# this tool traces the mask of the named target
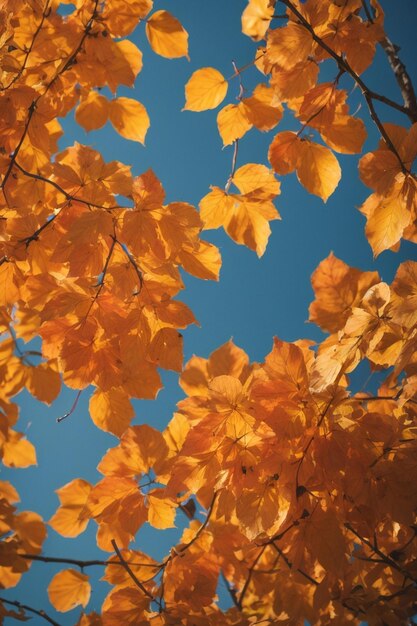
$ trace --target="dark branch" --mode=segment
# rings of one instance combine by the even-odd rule
[[[155,601],[154,597],[144,586],[134,573],[130,567],[128,562],[124,558],[114,539],[112,539],[111,542],[119,560],[121,564],[129,575],[135,584],[151,601]]]
[[[46,614],[44,610],[37,610],[30,606],[23,604],[18,601],[14,601],[8,600],[0,596],[0,601],[1,603],[16,607],[20,610],[30,612],[41,617],[43,619],[54,626],[62,626]]]

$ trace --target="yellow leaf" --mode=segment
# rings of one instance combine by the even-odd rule
[[[252,123],[247,118],[245,106],[241,103],[237,104],[229,104],[219,111],[217,118],[217,123],[219,132],[225,146],[231,144],[238,139],[242,138],[248,130],[252,127]]]
[[[219,71],[211,67],[207,67],[198,70],[192,74],[185,87],[185,92],[186,102],[183,110],[187,110],[199,112],[204,110],[216,108],[224,99],[227,93],[228,87],[227,81]]]
[[[178,255],[178,260],[185,271],[192,275],[202,279],[218,280],[222,261],[220,253],[217,247],[201,239],[196,247],[184,245]]]
[[[91,588],[88,575],[82,573],[72,569],[59,571],[52,579],[48,587],[48,595],[51,603],[57,611],[66,612],[81,604],[84,608],[88,603],[90,598]]]
[[[163,328],[157,332],[149,347],[149,357],[161,368],[177,371],[181,371],[183,358],[183,338],[181,333],[172,328]]]
[[[158,10],[147,20],[146,27],[146,33],[150,44],[154,52],[166,58],[178,58],[188,55],[188,34],[179,21],[179,20],[167,11],[163,10]]]
[[[247,194],[251,200],[270,200],[280,193],[280,184],[275,177],[274,173],[270,169],[265,166],[260,164],[249,163],[237,169],[233,176],[232,181],[242,194]]]
[[[353,154],[360,153],[367,136],[367,133],[364,122],[360,119],[346,115],[341,115],[336,117],[332,124],[320,128],[320,133],[323,139],[329,147],[338,152],[345,154]]]
[[[276,64],[287,69],[291,68],[300,62],[306,61],[312,50],[313,44],[313,40],[311,35],[308,30],[301,25],[291,21],[287,26],[269,31],[267,42],[267,56],[270,63]]]
[[[92,420],[101,429],[119,436],[124,432],[129,425],[134,412],[127,393],[121,388],[111,388],[110,390],[104,391],[97,389],[90,399],[89,409]]]
[[[233,207],[234,203],[233,199],[223,190],[217,187],[213,187],[211,192],[203,197],[199,205],[200,209],[200,216],[204,223],[204,229],[213,229],[218,228],[224,224],[225,217]]]
[[[318,196],[327,201],[328,197],[334,192],[341,178],[341,170],[337,159],[329,149],[313,142],[305,141],[303,146],[302,155],[297,166],[297,173],[300,181],[309,192]]]
[[[331,253],[328,257],[321,262],[314,272],[311,280],[315,295],[315,299],[309,307],[309,321],[316,323],[323,329],[332,333],[342,329],[352,311],[352,306],[357,306],[366,292],[371,286],[379,281],[378,272],[362,272],[355,268],[350,267]]]
[[[243,12],[241,20],[242,24],[242,32],[256,41],[263,39],[267,30],[268,30],[272,16],[274,12],[274,3],[269,0],[249,0],[248,4]]]
[[[80,103],[75,112],[75,120],[87,131],[95,130],[101,128],[107,121],[109,113],[109,103],[107,98],[93,90],[91,90],[86,98]]]
[[[148,521],[155,529],[164,529],[176,527],[174,523],[176,510],[175,503],[169,498],[164,497],[160,490],[156,490],[148,494]]]
[[[110,101],[109,119],[116,131],[121,135],[127,139],[137,141],[144,144],[147,131],[150,125],[149,117],[145,108],[140,102],[129,98],[121,97]]]
[[[57,532],[65,537],[75,537],[85,530],[89,520],[85,517],[81,518],[81,514],[87,501],[92,486],[87,481],[80,479],[76,479],[57,490],[61,505],[49,521],[49,525]]]
[[[22,434],[12,430],[8,430],[8,438],[3,445],[2,458],[3,464],[7,467],[15,467],[24,468],[32,465],[36,465],[37,460],[35,448],[31,442],[24,438]]]
[[[259,84],[254,91],[252,97],[246,98],[242,101],[245,107],[247,119],[257,128],[262,131],[268,131],[278,124],[282,117],[283,110],[281,105],[276,96],[275,90],[263,84]]]
[[[383,251],[392,247],[401,239],[404,230],[411,221],[411,213],[408,209],[404,198],[401,194],[401,190],[397,187],[388,197],[380,196],[377,194],[372,194],[364,204],[361,209],[371,207],[370,211],[367,215],[367,221],[365,232],[373,251],[375,258]]]
[[[269,221],[281,218],[271,201],[246,201],[242,195],[242,202],[237,195],[232,213],[228,217],[225,226],[225,230],[233,240],[240,244],[245,245],[256,252],[259,257],[263,255],[271,232]]]

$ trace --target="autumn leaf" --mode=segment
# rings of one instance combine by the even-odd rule
[[[268,29],[274,10],[273,4],[268,0],[250,0],[242,14],[242,32],[256,41],[263,39]]]
[[[297,169],[297,174],[300,181],[309,192],[319,196],[326,201],[336,188],[341,178],[341,170],[338,161],[331,151],[323,146],[308,141],[304,143],[301,157]]]
[[[146,26],[146,34],[153,51],[158,54],[167,58],[177,58],[185,56],[188,57],[188,34],[179,21],[171,14],[168,11],[160,10],[153,13],[151,17],[147,19]]]
[[[80,479],[75,479],[57,490],[57,492],[61,505],[49,521],[49,525],[57,532],[62,535],[68,537],[73,537],[77,536],[84,531],[88,523],[88,519],[82,516],[83,509],[87,501],[91,486],[87,481]]]
[[[149,118],[145,107],[138,101],[122,97],[109,101],[109,119],[116,131],[121,135],[127,139],[137,141],[144,144],[146,134],[150,124]]]
[[[48,586],[48,596],[51,603],[57,611],[66,612],[81,604],[84,608],[88,604],[90,597],[91,589],[88,575],[82,573],[72,569],[62,570],[55,575]]]
[[[210,67],[200,69],[193,73],[185,87],[185,93],[186,101],[183,110],[200,111],[216,108],[224,99],[227,93],[228,88],[228,84],[221,73],[217,70]]]
[[[90,400],[90,414],[95,424],[103,430],[114,433],[119,436],[124,432],[129,425],[134,413],[128,395],[122,388],[112,388],[107,391],[97,390],[92,396]]]
[[[109,116],[109,101],[102,95],[95,91],[90,91],[85,99],[82,100],[76,109],[75,116],[76,121],[87,131],[95,130],[100,128],[105,125]]]

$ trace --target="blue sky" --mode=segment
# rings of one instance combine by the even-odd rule
[[[186,289],[179,297],[190,306],[201,325],[184,331],[185,361],[193,354],[205,356],[232,337],[255,360],[262,360],[271,348],[273,335],[289,340],[306,337],[318,340],[322,336],[319,330],[306,322],[312,294],[310,277],[317,264],[332,251],[347,263],[365,270],[377,269],[384,280],[390,281],[402,259],[416,258],[415,246],[403,244],[399,253],[385,252],[375,261],[364,234],[364,219],[357,209],[370,192],[357,179],[357,156],[340,156],[343,175],[340,185],[326,204],[305,192],[293,174],[282,179],[282,192],[275,202],[283,220],[273,222],[271,238],[265,255],[259,260],[254,252],[235,244],[221,231],[207,231],[206,238],[219,246],[223,259],[220,283],[208,282],[184,276]],[[216,125],[216,112],[181,112],[184,102],[184,85],[193,71],[203,66],[213,66],[227,76],[233,73],[232,60],[242,67],[253,58],[257,45],[240,33],[240,15],[247,2],[243,0],[175,0],[169,2],[157,1],[155,9],[165,8],[178,17],[190,34],[190,59],[168,60],[154,54],[147,44],[143,23],[136,29],[133,39],[143,52],[144,68],[137,80],[134,92],[124,87],[116,95],[135,97],[147,107],[151,120],[145,147],[118,137],[108,123],[102,130],[87,134],[70,117],[63,121],[65,132],[61,148],[77,141],[88,144],[101,151],[106,160],[119,160],[132,165],[134,174],[139,174],[151,167],[164,184],[168,201],[181,200],[196,205],[212,185],[224,186],[231,170],[232,147],[223,149]],[[55,419],[70,409],[75,397],[74,391],[64,390],[52,407],[43,406],[24,393],[18,398],[21,408],[20,428],[38,448],[38,466],[27,470],[4,471],[2,478],[13,481],[21,496],[23,509],[36,510],[47,520],[59,504],[54,490],[78,476],[94,482],[100,477],[95,468],[106,449],[117,444],[117,439],[97,429],[88,417],[88,393],[84,392],[73,415],[59,425]],[[393,41],[401,45],[401,56],[417,85],[414,41],[417,7],[415,0],[403,0],[395,3],[384,0],[381,5],[387,10],[386,29]],[[46,589],[52,576],[60,567],[35,564],[17,589],[8,591],[4,595],[45,610],[64,626],[75,624],[78,610],[63,615],[55,613],[48,603]],[[182,396],[175,373],[164,373],[164,387],[156,401],[135,401],[136,423],[146,422],[161,429],[169,421],[176,403]],[[51,528],[44,548],[44,554],[84,558],[106,558],[95,546],[95,529],[91,523],[89,530],[76,541],[63,540]],[[239,144],[238,166],[250,162],[267,164],[266,154],[275,131],[265,134],[252,130]],[[374,67],[364,74],[365,83],[397,100],[400,96],[383,54],[380,50]],[[146,548],[156,558],[162,557],[179,536],[179,529],[157,534],[144,527],[138,534],[138,547]],[[359,113],[367,124],[369,135],[365,150],[375,149],[379,134],[370,123],[363,101]],[[88,610],[99,609],[108,585],[102,584],[94,591]],[[406,125],[408,120],[380,106],[381,119]],[[262,77],[254,68],[244,74],[244,85],[250,90]],[[233,102],[238,92],[237,81],[229,87],[228,102]],[[360,93],[356,89],[352,95],[352,112],[361,102]],[[329,80],[336,75],[337,69],[329,65],[322,74]],[[279,130],[295,127],[291,117],[285,116]],[[92,568],[87,571],[95,581],[101,576],[101,568]],[[351,90],[353,86],[349,79],[342,78],[341,87]],[[178,517],[179,526],[185,521]]]

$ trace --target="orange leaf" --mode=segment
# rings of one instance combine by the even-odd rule
[[[242,103],[236,104],[229,104],[219,111],[217,118],[218,129],[224,146],[229,145],[238,139],[242,138],[246,133],[252,127],[252,123],[248,119],[245,107]]]
[[[269,31],[267,42],[267,57],[269,62],[287,68],[291,68],[300,62],[305,61],[311,52],[313,45],[313,40],[309,31],[300,24],[290,22],[287,26]]]
[[[283,110],[281,105],[278,100],[274,89],[260,83],[254,90],[252,97],[243,99],[243,102],[248,120],[257,128],[262,131],[268,131],[278,124],[282,117]]]
[[[59,373],[47,363],[41,363],[37,366],[28,368],[27,372],[28,376],[27,381],[27,387],[31,394],[41,401],[50,404],[59,394],[61,386],[61,379]]]
[[[119,134],[128,139],[136,141],[144,144],[147,131],[150,125],[149,117],[145,108],[140,102],[129,98],[121,97],[110,101],[109,119],[112,124]]]
[[[23,468],[28,467],[37,463],[35,447],[22,434],[12,430],[8,430],[8,439],[3,443],[2,460],[6,467],[16,467]]]
[[[168,58],[178,58],[188,55],[188,34],[179,21],[179,20],[167,11],[163,10],[158,10],[147,20],[146,27],[146,34],[153,51],[162,56]]]
[[[296,133],[289,131],[284,131],[275,136],[269,148],[268,158],[275,172],[284,175],[293,172],[298,165],[302,151],[302,144]]]
[[[274,4],[268,0],[249,0],[248,4],[243,12],[241,20],[242,22],[242,32],[256,41],[263,39],[269,27],[272,16],[274,12]]]
[[[318,196],[327,201],[328,197],[334,192],[341,178],[341,170],[338,161],[331,151],[327,148],[318,144],[309,141],[305,141],[300,160],[297,166],[297,173],[300,181],[309,192]]]
[[[75,479],[57,490],[61,505],[49,521],[49,525],[57,532],[65,537],[75,537],[84,531],[88,523],[88,518],[80,517],[86,503],[92,486],[87,481],[80,479]]]
[[[352,307],[357,306],[368,289],[380,280],[377,272],[362,272],[355,268],[350,267],[331,253],[328,257],[321,262],[314,272],[311,280],[316,299],[309,307],[309,320],[319,325],[322,329],[332,333],[342,329],[352,311]]]
[[[107,391],[97,389],[91,397],[89,407],[92,420],[101,429],[119,436],[124,432],[129,425],[134,413],[133,408],[129,400],[129,396],[122,387],[117,388],[113,387]]]
[[[199,112],[204,110],[216,108],[224,99],[227,93],[228,87],[228,83],[219,71],[210,67],[205,67],[194,72],[185,87],[186,102],[183,110],[187,110]]]
[[[147,498],[148,502],[148,522],[155,528],[160,529],[175,528],[174,519],[175,521],[176,506],[173,500],[164,496],[161,490],[154,490],[148,494]]]
[[[81,101],[75,112],[75,120],[87,131],[95,130],[101,128],[107,121],[109,113],[109,101],[102,95],[91,89],[86,98]]]
[[[361,211],[367,215],[367,222],[365,232],[373,251],[375,257],[385,250],[390,248],[400,241],[405,228],[408,226],[411,220],[411,213],[407,206],[406,200],[402,195],[398,185],[396,185],[388,196],[381,196],[377,194],[372,194],[362,206]]]
[[[84,608],[88,603],[90,598],[91,588],[88,575],[82,573],[72,569],[59,571],[52,579],[48,587],[48,595],[51,603],[57,611],[66,612],[81,604]]]

